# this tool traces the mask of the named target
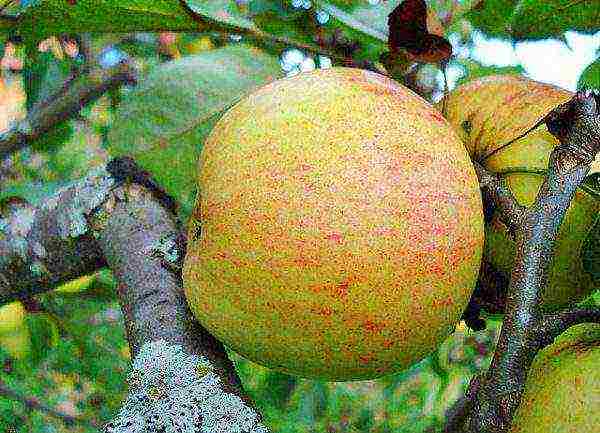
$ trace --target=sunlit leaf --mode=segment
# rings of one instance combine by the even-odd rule
[[[600,89],[600,58],[585,68],[578,80],[577,88],[580,89],[587,87],[588,88]]]
[[[328,2],[322,1],[316,1],[316,5],[322,10],[326,12],[342,23],[354,29],[379,40],[383,42],[387,42],[387,15],[389,12],[387,6],[379,5],[370,6],[371,12],[377,11],[378,20],[371,20],[367,18],[369,14],[368,8],[359,8],[350,13]],[[382,11],[385,15],[384,26],[381,26],[382,22]],[[389,1],[390,5],[395,1]]]

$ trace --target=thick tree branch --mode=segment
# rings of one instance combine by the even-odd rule
[[[221,343],[197,323],[188,306],[184,295],[181,272],[186,245],[185,237],[176,216],[176,210],[162,190],[150,180],[148,174],[139,169],[129,157],[111,162],[108,168],[118,184],[110,198],[98,209],[91,223],[99,233],[99,242],[109,265],[119,283],[118,292],[125,319],[127,335],[135,359],[132,373],[129,378],[130,392],[118,418],[107,426],[107,432],[126,432],[131,422],[146,422],[151,431],[159,431],[168,425],[194,425],[200,431],[208,430],[212,424],[220,425],[221,431],[246,431],[254,433],[268,432],[261,423],[262,417],[254,408],[252,401],[244,392],[238,376]]]
[[[118,418],[106,427],[107,432],[125,432],[133,422],[154,432],[167,425],[187,425],[191,423],[208,431],[215,422],[224,431],[247,431],[253,433],[267,433],[259,414],[246,394],[222,344],[200,325],[191,314],[184,296],[181,270],[185,249],[185,236],[177,220],[174,202],[142,171],[128,158],[109,163],[73,186],[61,190],[38,208],[33,208],[22,200],[13,199],[5,203],[0,226],[0,297],[4,302],[52,288],[56,284],[96,270],[108,264],[119,282],[118,292],[134,364],[129,380],[129,394]]]
[[[600,97],[588,92],[579,92],[570,101],[554,109],[545,119],[549,131],[558,138],[560,145],[555,148],[550,157],[548,174],[539,191],[535,202],[531,207],[519,212],[519,219],[514,219],[512,204],[500,209],[508,212],[507,218],[514,220],[517,244],[517,252],[508,290],[505,317],[496,351],[489,370],[478,379],[480,383],[476,391],[457,407],[456,411],[462,415],[469,410],[467,416],[452,416],[452,424],[447,424],[446,431],[477,433],[504,433],[509,431],[513,416],[520,402],[528,370],[537,352],[551,341],[548,334],[539,332],[540,327],[551,317],[543,317],[539,307],[541,290],[546,286],[548,267],[552,259],[557,233],[575,191],[589,171],[591,163],[600,149]],[[593,313],[579,311],[563,313],[553,318],[561,320],[550,331],[556,333],[570,323],[577,323],[591,317]],[[491,178],[483,179],[492,184],[498,184]]]
[[[85,179],[59,191],[36,209],[22,199],[14,197],[6,200],[0,205],[0,305],[14,300],[28,297],[51,289],[57,285],[88,274],[106,266],[102,252],[96,240],[90,232],[87,222],[87,218],[93,209],[106,199],[112,183],[109,178],[100,174],[92,174]]]
[[[0,224],[0,299],[4,302],[48,290],[57,284],[109,265],[117,279],[119,298],[124,314],[127,335],[134,360],[133,370],[129,380],[129,394],[118,419],[106,427],[107,432],[125,432],[130,423],[141,423],[152,431],[158,431],[167,423],[186,426],[193,422],[209,431],[216,422],[222,432],[245,431],[253,433],[266,433],[262,418],[243,389],[232,363],[228,358],[223,345],[196,321],[188,308],[183,291],[181,268],[185,250],[185,237],[177,220],[174,202],[142,171],[130,159],[121,159],[97,170],[85,179],[59,191],[38,208],[33,208],[21,199],[12,199],[5,203]]]
[[[118,289],[126,320],[131,326],[127,328],[128,337],[132,350],[132,356],[137,355],[144,342],[159,340],[181,345],[187,351],[194,354],[202,352],[214,363],[219,365],[218,370],[231,383],[230,390],[241,394],[241,385],[229,360],[224,357],[223,345],[198,325],[188,308],[182,289],[181,268],[185,254],[185,234],[176,219],[176,213],[162,205],[156,198],[156,194],[152,194],[137,183],[132,183],[127,179],[124,184],[113,191],[113,195],[93,219],[103,222],[99,242],[109,266],[119,283]]]
[[[98,98],[108,90],[119,86],[125,83],[133,83],[136,79],[135,69],[128,62],[122,62],[114,67],[105,69],[99,67],[79,76],[68,84],[67,88],[51,98],[49,103],[41,103],[33,107],[25,119],[18,121],[8,130],[0,134],[0,159],[3,159],[27,145],[33,140],[41,136],[56,125],[78,113],[84,105]]]

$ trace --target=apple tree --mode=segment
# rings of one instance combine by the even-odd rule
[[[576,90],[531,80],[522,64],[491,66],[475,54],[478,41],[488,37],[508,45],[545,41],[575,44],[564,35],[585,35],[595,46],[600,28],[600,2],[555,0],[96,0],[0,0],[1,73],[0,95],[0,431],[21,432],[469,432],[593,431],[600,424],[597,394],[600,367],[600,163],[600,70],[598,58],[581,70]],[[311,222],[335,214],[357,232],[331,230],[312,239]],[[354,317],[347,333],[328,325],[337,313]],[[456,201],[449,207],[448,189],[456,184],[473,186]],[[344,278],[321,282],[330,276],[319,263],[330,263]],[[254,249],[242,252],[230,239],[250,238]],[[353,197],[362,197],[368,211],[344,207]],[[390,227],[372,228],[387,205]],[[278,319],[260,328],[267,303]],[[345,250],[344,239],[354,236],[365,244]],[[305,215],[295,227],[288,224],[291,213]],[[395,165],[385,165],[384,153],[396,154]],[[290,164],[300,148],[306,163]],[[339,361],[338,375],[322,373]],[[278,256],[284,243],[293,261]],[[399,192],[387,204],[384,189]],[[401,165],[397,151],[408,142]],[[299,282],[297,293],[281,287]],[[334,337],[314,340],[312,331]],[[290,194],[304,188],[301,200]],[[556,74],[570,65],[556,64]]]

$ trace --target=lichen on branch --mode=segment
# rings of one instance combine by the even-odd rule
[[[209,360],[202,356],[187,354],[180,345],[169,344],[162,339],[144,344],[133,362],[132,369],[128,377],[129,394],[116,419],[105,426],[105,433],[124,433],[134,431],[138,433],[265,433],[269,431],[260,421],[260,417],[256,411],[236,395],[226,392],[223,388],[220,377],[215,373]]]

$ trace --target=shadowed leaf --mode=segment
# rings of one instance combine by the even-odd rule
[[[203,17],[226,25],[230,25],[252,30],[256,29],[255,24],[249,19],[245,15],[238,7],[236,1],[232,0],[186,0],[185,2],[193,12]]]
[[[448,59],[452,53],[452,46],[444,37],[429,33],[427,26],[427,5],[424,0],[405,0],[397,7],[393,11],[388,18],[389,32],[388,43],[392,56],[400,49],[406,50],[409,54],[409,58],[416,61],[428,63],[435,63]]]
[[[243,45],[231,45],[224,48],[214,50],[167,63],[156,69],[125,98],[117,111],[114,123],[108,134],[108,148],[111,156],[131,155],[146,170],[150,171],[158,182],[183,205],[183,213],[189,216],[195,195],[195,182],[196,160],[204,141],[221,115],[225,111],[247,93],[280,76],[281,69],[277,58],[255,48]]]
[[[511,21],[512,38],[519,40],[532,39],[541,39],[551,37],[558,37],[567,31],[594,32],[600,30],[600,0],[520,0],[515,9]]]
[[[64,33],[95,32],[121,32],[144,31],[177,30],[193,30],[199,28],[199,24],[195,21],[192,13],[178,0],[78,0],[74,1],[56,0],[37,0],[29,4],[19,17],[18,28],[22,36],[34,41],[38,41],[52,35],[58,35]]]
[[[513,10],[519,0],[477,0],[472,7],[465,15],[474,27],[483,32],[489,36],[505,38],[510,39],[511,37],[509,25]]]

